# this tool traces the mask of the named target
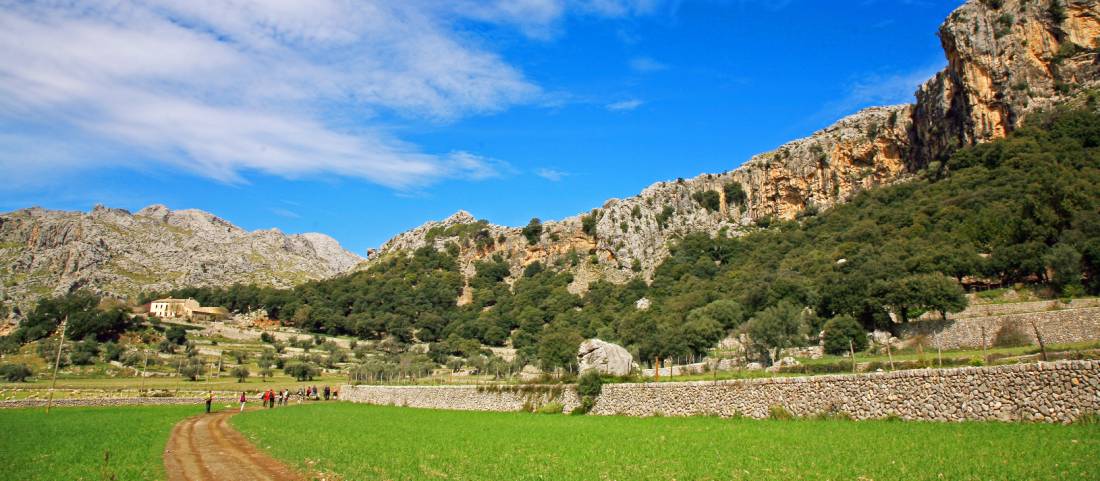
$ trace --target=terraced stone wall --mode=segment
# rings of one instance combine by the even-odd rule
[[[1086,413],[1100,411],[1100,361],[1062,361],[1050,363],[1038,363],[976,368],[910,370],[897,372],[708,382],[606,384],[592,411],[595,415],[668,416],[711,415],[765,418],[774,405],[798,416],[811,416],[825,413],[864,419],[895,417],[910,420],[945,421],[982,420],[1069,422]],[[567,412],[579,403],[572,387],[543,396],[536,401],[519,389],[493,391],[482,386],[345,386],[340,389],[344,400],[425,408],[502,411],[516,411],[528,404],[555,401],[562,402]]]

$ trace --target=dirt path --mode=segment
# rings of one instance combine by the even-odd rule
[[[257,480],[270,481],[298,481],[304,478],[282,463],[261,452],[239,433],[228,424],[228,419],[237,412],[232,409],[215,413],[200,415],[184,420],[174,427],[164,452],[164,461],[169,481],[201,481],[224,480],[247,481]]]

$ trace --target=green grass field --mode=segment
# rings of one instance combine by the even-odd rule
[[[0,479],[28,481],[83,480],[159,480],[165,478],[162,454],[172,426],[183,419],[201,412],[201,407],[197,404],[192,406],[111,407],[97,408],[53,408],[47,416],[42,408],[0,410]]]
[[[1057,425],[986,423],[953,424],[877,421],[767,421],[708,418],[635,418],[443,411],[335,403],[245,413],[231,422],[263,449],[306,470],[332,473],[349,480],[403,480],[426,479],[473,480],[823,480],[852,479],[897,480],[977,480],[1100,479],[1100,425]]]

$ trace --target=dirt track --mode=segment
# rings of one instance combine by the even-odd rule
[[[164,452],[164,461],[168,479],[172,481],[203,481],[222,480],[249,481],[253,480],[276,481],[303,480],[303,477],[282,463],[261,452],[239,433],[228,425],[228,420],[237,410],[229,410],[197,416],[184,420],[174,427]]]

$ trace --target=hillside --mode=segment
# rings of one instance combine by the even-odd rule
[[[724,230],[735,232],[764,218],[793,219],[802,211],[827,209],[845,201],[859,192],[909,179],[926,166],[938,169],[946,158],[958,148],[1004,137],[1035,111],[1058,104],[1100,81],[1100,63],[1096,62],[1100,39],[1100,9],[1096,1],[969,1],[952,13],[939,30],[948,66],[918,89],[915,104],[866,109],[814,134],[753,157],[733,171],[653,184],[634,197],[608,200],[598,209],[559,221],[541,223],[541,234],[529,243],[521,229],[476,222],[465,212],[395,236],[370,257],[375,260],[397,252],[409,253],[429,243],[439,250],[452,240],[462,248],[458,259],[467,278],[473,275],[473,264],[499,255],[508,263],[512,280],[534,261],[549,266],[566,264],[574,279],[569,289],[578,294],[599,278],[621,283],[640,276],[648,281],[669,252],[669,241],[693,232],[717,233]],[[573,263],[574,257],[592,258],[598,262]]]
[[[54,211],[38,208],[31,208],[0,215],[0,275],[4,298],[17,306],[24,306],[40,296],[62,294],[79,289],[135,299],[140,292],[171,289],[186,286],[228,286],[236,282],[277,287],[289,287],[305,281],[331,277],[354,268],[362,259],[344,249],[332,238],[322,234],[287,235],[275,230],[246,231],[220,218],[199,210],[171,210],[155,204],[135,213],[98,206],[88,213]]]
[[[510,266],[502,256],[474,263],[468,281],[457,244],[448,244],[440,251],[426,244],[410,255],[379,256],[368,269],[328,280],[306,283],[293,289],[185,289],[172,294],[235,308],[260,305],[287,323],[312,331],[390,340],[398,346],[413,342],[432,342],[430,353],[436,362],[478,354],[482,345],[516,347],[521,359],[552,368],[572,366],[581,339],[595,337],[623,344],[641,359],[700,356],[730,333],[749,333],[754,356],[766,361],[770,355],[765,348],[816,344],[816,335],[831,322],[851,325],[851,339],[866,343],[865,331],[879,329],[899,330],[906,321],[930,312],[938,317],[967,307],[962,284],[1029,285],[1050,295],[1075,296],[1100,290],[1100,94],[1091,93],[1079,103],[1034,116],[1006,138],[959,150],[935,168],[920,170],[910,181],[860,192],[848,202],[822,212],[804,211],[796,220],[761,222],[736,236],[688,233],[670,245],[670,255],[658,265],[649,284],[637,279],[622,285],[596,280],[582,296],[568,291],[574,279],[568,268],[594,261],[576,256],[553,269],[535,261],[515,279],[510,279]],[[459,223],[429,228],[428,239],[449,233],[483,243],[489,238],[476,234],[492,226]]]

